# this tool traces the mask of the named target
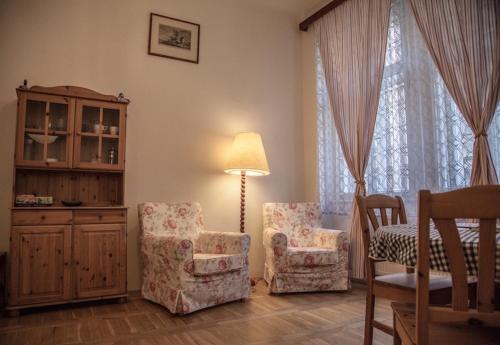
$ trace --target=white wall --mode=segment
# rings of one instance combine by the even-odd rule
[[[204,207],[207,228],[225,231],[238,231],[239,217],[239,178],[222,173],[227,152],[234,134],[239,131],[248,130],[261,132],[272,173],[269,177],[249,178],[247,189],[247,229],[253,238],[250,260],[252,275],[262,275],[264,255],[261,243],[261,204],[266,201],[298,201],[304,198],[304,187],[301,79],[301,39],[296,20],[292,15],[241,1],[225,0],[170,0],[126,1],[114,0],[68,1],[2,0],[0,6],[0,139],[0,250],[8,250],[9,210],[11,200],[16,104],[15,88],[26,78],[33,84],[46,86],[73,85],[87,87],[103,93],[116,94],[122,90],[132,101],[129,107],[126,164],[126,204],[129,208],[128,267],[129,289],[138,289],[140,285],[140,269],[136,204],[142,201],[172,201],[199,200]],[[147,55],[147,45],[150,11],[201,24],[200,65]],[[306,152],[309,166],[312,157]]]

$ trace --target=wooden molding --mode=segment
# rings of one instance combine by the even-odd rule
[[[304,20],[299,24],[299,29],[302,31],[308,31],[309,26],[315,22],[335,8],[343,3],[348,0],[333,0],[327,4],[311,15]]]
[[[29,88],[20,87],[16,89],[19,92],[32,92],[36,93],[54,95],[71,97],[88,99],[93,100],[104,101],[129,104],[129,100],[125,98],[112,95],[108,95],[102,94],[90,89],[81,87],[73,86],[61,86],[49,87],[37,86],[33,86]]]

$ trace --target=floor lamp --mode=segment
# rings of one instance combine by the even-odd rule
[[[229,174],[240,175],[241,179],[240,204],[240,232],[245,233],[245,190],[246,176],[260,176],[269,175],[270,172],[265,153],[260,134],[252,132],[242,132],[235,136],[231,149],[229,159],[226,165],[227,168],[224,171]]]

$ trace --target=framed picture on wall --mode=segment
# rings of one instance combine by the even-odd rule
[[[149,35],[148,54],[152,55],[159,56],[195,63],[199,63],[199,53],[200,25],[195,23],[169,17],[153,13],[150,13],[150,26]]]

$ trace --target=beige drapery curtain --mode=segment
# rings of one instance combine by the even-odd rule
[[[494,0],[410,0],[417,23],[425,42],[449,92],[475,135],[473,154],[471,185],[495,184],[498,182],[487,138],[487,132],[493,118],[499,97],[500,87],[500,1]]]
[[[345,2],[323,17],[314,24],[315,32],[323,66],[333,119],[347,165],[356,182],[355,196],[366,194],[364,176],[371,146],[377,112],[384,66],[390,7],[390,0],[351,0]],[[361,278],[365,277],[364,264],[364,254],[358,208],[353,206],[350,228],[352,277]]]

